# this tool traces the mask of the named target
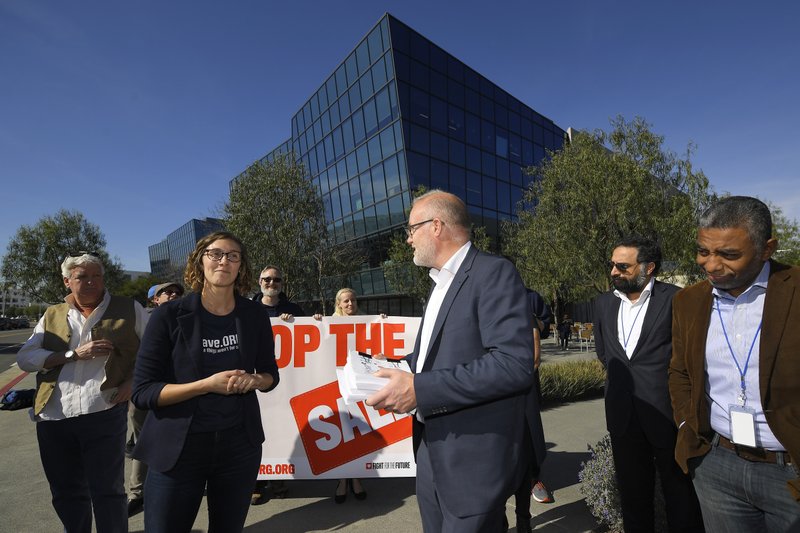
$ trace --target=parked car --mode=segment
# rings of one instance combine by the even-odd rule
[[[0,317],[0,330],[7,330],[12,329],[12,325],[10,319],[6,317]]]
[[[13,328],[18,329],[30,328],[30,320],[26,317],[19,316],[14,318],[10,319],[11,324]]]

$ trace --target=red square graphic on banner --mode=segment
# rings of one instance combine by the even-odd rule
[[[347,407],[341,398],[337,381],[335,381],[292,398],[290,404],[312,472],[317,475],[407,438],[411,436],[411,417],[407,415],[396,415],[383,411],[377,411],[361,402]]]

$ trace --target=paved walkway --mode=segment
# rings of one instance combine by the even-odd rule
[[[323,531],[415,533],[421,530],[414,488],[414,479],[395,478],[364,481],[369,496],[364,502],[350,498],[340,506],[333,502],[334,481],[290,481],[288,498],[275,499],[263,505],[251,507],[245,530],[249,533],[294,533]],[[548,408],[543,413],[543,421],[549,453],[541,476],[555,495],[556,503],[546,505],[532,502],[533,526],[536,531],[560,533],[592,531],[596,526],[583,501],[576,478],[580,463],[588,458],[587,445],[596,443],[606,433],[602,398]],[[25,410],[9,412],[0,411],[0,480],[0,532],[36,533],[58,531],[60,524],[50,504],[49,490],[39,460],[34,426]],[[543,364],[580,358],[594,359],[594,352],[575,349],[564,352],[559,350],[551,338],[543,343]],[[20,370],[12,368],[0,375],[0,388],[20,375]],[[194,531],[207,531],[205,502],[197,518]],[[130,532],[143,531],[143,514],[130,518]],[[506,505],[512,533],[515,527],[513,497]],[[34,376],[26,376],[14,388],[34,388]],[[481,490],[480,480],[475,479],[475,484],[463,490]]]

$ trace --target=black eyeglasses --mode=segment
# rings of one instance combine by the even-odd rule
[[[176,289],[172,289],[168,288],[169,289],[165,289],[160,292],[159,292],[157,296],[160,296],[161,294],[172,295],[182,296],[183,293],[184,292]]]
[[[220,262],[225,256],[230,263],[237,263],[241,261],[241,251],[234,251],[224,252],[219,249],[209,249],[205,250],[204,254],[212,260],[216,262]]]
[[[636,266],[636,264],[621,263],[617,263],[613,261],[609,261],[608,264],[609,269],[612,270],[615,268],[622,273],[627,272],[631,268]]]
[[[429,219],[424,221],[406,226],[404,229],[408,237],[412,237],[414,233],[418,228],[427,223],[431,222],[436,219]]]
[[[260,280],[263,284],[264,283],[268,284],[273,283],[277,284],[282,282],[282,278],[280,277],[270,277],[266,276],[268,277],[261,277]]]

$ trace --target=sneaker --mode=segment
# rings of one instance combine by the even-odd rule
[[[545,486],[542,481],[537,481],[533,486],[531,493],[532,498],[536,501],[540,503],[554,503],[554,498],[550,494],[548,490]]]

